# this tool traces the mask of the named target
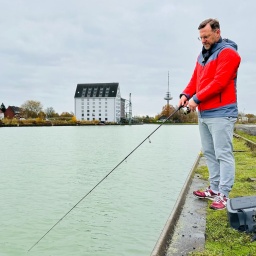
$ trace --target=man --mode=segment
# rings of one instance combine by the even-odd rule
[[[203,47],[196,64],[192,77],[190,81],[180,96],[179,106],[187,106],[194,112],[198,107],[198,119],[200,136],[204,155],[206,159],[209,172],[209,178],[210,186],[204,191],[194,191],[193,194],[198,198],[204,198],[214,200],[210,208],[217,210],[225,209],[229,194],[233,186],[235,174],[235,165],[232,142],[234,126],[238,116],[236,87],[237,73],[240,62],[240,57],[237,52],[237,45],[229,39],[222,39],[219,22],[215,19],[207,19],[200,24],[198,28],[200,37]]]

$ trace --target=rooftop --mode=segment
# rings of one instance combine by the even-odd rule
[[[120,83],[88,83],[86,84],[77,84],[77,86],[74,98],[89,97],[116,97],[119,84]]]

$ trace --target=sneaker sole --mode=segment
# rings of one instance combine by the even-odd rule
[[[201,199],[207,199],[213,201],[214,199],[214,197],[201,197],[194,194],[193,194],[196,198]]]

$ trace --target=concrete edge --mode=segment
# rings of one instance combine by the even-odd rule
[[[168,242],[170,241],[175,229],[175,226],[178,220],[183,208],[189,188],[192,182],[193,176],[194,173],[197,167],[201,157],[201,152],[200,152],[197,157],[184,184],[178,198],[168,219],[164,227],[154,248],[151,254],[151,256],[164,256],[168,247]]]
[[[240,138],[244,140],[249,148],[253,151],[254,150],[256,150],[256,143],[250,140],[245,138],[245,137],[242,136],[237,134],[234,132],[233,136],[237,138]]]

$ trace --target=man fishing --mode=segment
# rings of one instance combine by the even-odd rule
[[[235,164],[232,141],[234,126],[238,115],[236,87],[237,78],[237,74],[241,59],[237,51],[237,45],[232,41],[228,39],[222,39],[221,34],[219,21],[211,18],[201,22],[198,28],[199,32],[199,39],[202,43],[203,47],[198,57],[197,62],[192,77],[190,81],[180,96],[179,106],[187,106],[193,111],[198,110],[198,121],[201,140],[204,155],[206,159],[209,172],[209,187],[203,191],[194,191],[193,194],[198,198],[206,198],[214,201],[209,207],[216,210],[225,209],[229,194],[234,183],[235,171]]]

